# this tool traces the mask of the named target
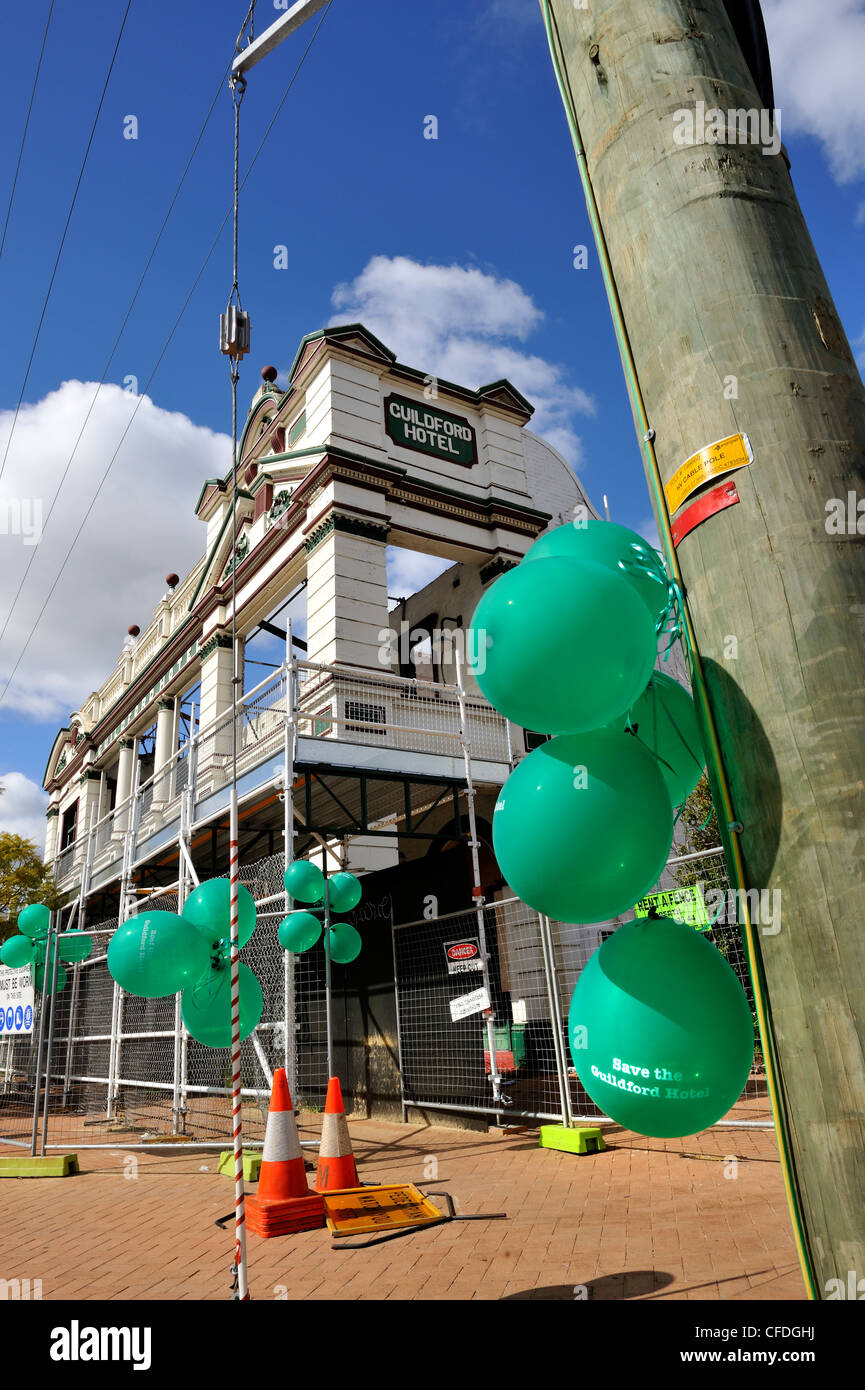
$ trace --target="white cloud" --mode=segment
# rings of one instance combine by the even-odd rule
[[[388,546],[386,551],[387,567],[387,582],[389,599],[398,599],[410,596],[418,592],[452,565],[454,561],[419,552],[411,551],[398,547]],[[389,602],[389,608],[395,606]]]
[[[45,831],[45,813],[49,798],[36,783],[19,772],[0,772],[0,785],[4,789],[0,799],[0,832],[7,832],[33,840],[41,851],[44,845]]]
[[[164,411],[145,398],[2,705],[0,712],[16,710],[61,724],[113,672],[128,626],[135,621],[144,632],[165,589],[164,578],[171,570],[184,575],[202,553],[205,530],[192,511],[202,479],[226,473],[230,465],[230,440],[193,424],[185,415]],[[28,636],[64,556],[136,404],[136,396],[108,384],[102,388],[54,512],[35,551],[33,565],[0,648],[0,690]],[[97,385],[69,380],[37,403],[21,408],[0,490],[0,517],[27,499],[40,499],[45,518]],[[5,622],[13,596],[33,551],[18,535],[0,533],[0,627]],[[0,447],[5,448],[12,412],[0,413]]]
[[[865,174],[865,83],[861,77],[865,50],[865,0],[824,0],[818,5],[812,0],[762,0],[772,64],[776,105],[780,108],[783,139],[796,132],[811,135],[821,143],[835,179],[845,183]]]
[[[580,461],[580,446],[573,422],[578,414],[594,414],[595,403],[585,391],[567,381],[564,368],[519,347],[542,323],[544,315],[518,283],[472,267],[425,265],[405,257],[374,256],[354,281],[336,286],[331,300],[339,313],[334,322],[360,320],[405,363],[474,389],[506,376],[537,408],[531,427],[551,441],[574,466]]]

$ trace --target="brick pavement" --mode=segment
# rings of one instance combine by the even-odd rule
[[[325,1230],[266,1240],[249,1235],[250,1286],[253,1298],[360,1300],[573,1299],[580,1285],[592,1300],[804,1299],[805,1295],[791,1236],[774,1136],[770,1131],[715,1129],[685,1140],[646,1139],[615,1128],[605,1130],[609,1147],[603,1155],[580,1156],[538,1149],[536,1132],[480,1134],[445,1128],[353,1121],[349,1124],[363,1182],[416,1181],[425,1191],[448,1190],[463,1213],[507,1211],[508,1220],[448,1224],[358,1252],[342,1249]],[[233,1207],[233,1182],[217,1173],[214,1152],[118,1151],[79,1151],[83,1173],[71,1179],[0,1180],[0,1277],[43,1279],[43,1299],[227,1299],[233,1234],[212,1224]],[[303,1116],[302,1138],[314,1138],[315,1120]]]

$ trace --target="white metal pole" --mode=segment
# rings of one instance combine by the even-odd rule
[[[243,75],[271,52],[293,33],[297,31],[305,21],[324,7],[330,0],[298,0],[291,8],[242,51],[234,60],[232,69],[234,76]]]
[[[473,782],[465,692],[460,652],[457,648],[455,652],[460,725],[460,735],[464,759],[473,879],[473,896],[477,909],[477,918],[483,982],[491,1006],[485,1013],[486,1030],[490,1057],[490,1080],[492,1087],[494,1104],[499,1105],[501,1101],[501,1075],[498,1069],[488,950],[486,939],[484,909],[485,905],[480,871],[474,800],[475,796]]]
[[[296,697],[296,675],[292,646],[292,624],[290,616],[286,624],[286,659],[284,770],[283,779],[283,819],[284,863],[285,869],[294,860],[294,844],[293,788],[297,730],[295,705]],[[293,953],[286,951],[284,955],[284,1062],[291,1094],[294,1099],[298,1092],[296,1033],[296,963]],[[289,914],[294,903],[286,889],[284,900],[285,913]]]

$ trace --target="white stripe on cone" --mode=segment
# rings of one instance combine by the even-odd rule
[[[319,1157],[335,1158],[352,1156],[352,1147],[345,1113],[333,1113],[324,1115],[320,1142]]]
[[[303,1158],[297,1131],[295,1116],[293,1111],[271,1111],[268,1116],[262,1158],[262,1162],[284,1162]]]

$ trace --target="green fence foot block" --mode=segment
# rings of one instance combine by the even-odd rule
[[[560,1126],[541,1126],[538,1146],[542,1147],[580,1154],[603,1152],[606,1146],[599,1127],[567,1128]]]
[[[261,1153],[244,1151],[243,1156],[243,1176],[245,1182],[255,1182],[259,1180],[261,1163]],[[223,1151],[220,1155],[218,1166],[218,1173],[234,1177],[234,1151]]]
[[[12,1156],[0,1155],[0,1177],[30,1178],[47,1177],[64,1177],[79,1173],[78,1154],[62,1154],[64,1155],[26,1156]]]

